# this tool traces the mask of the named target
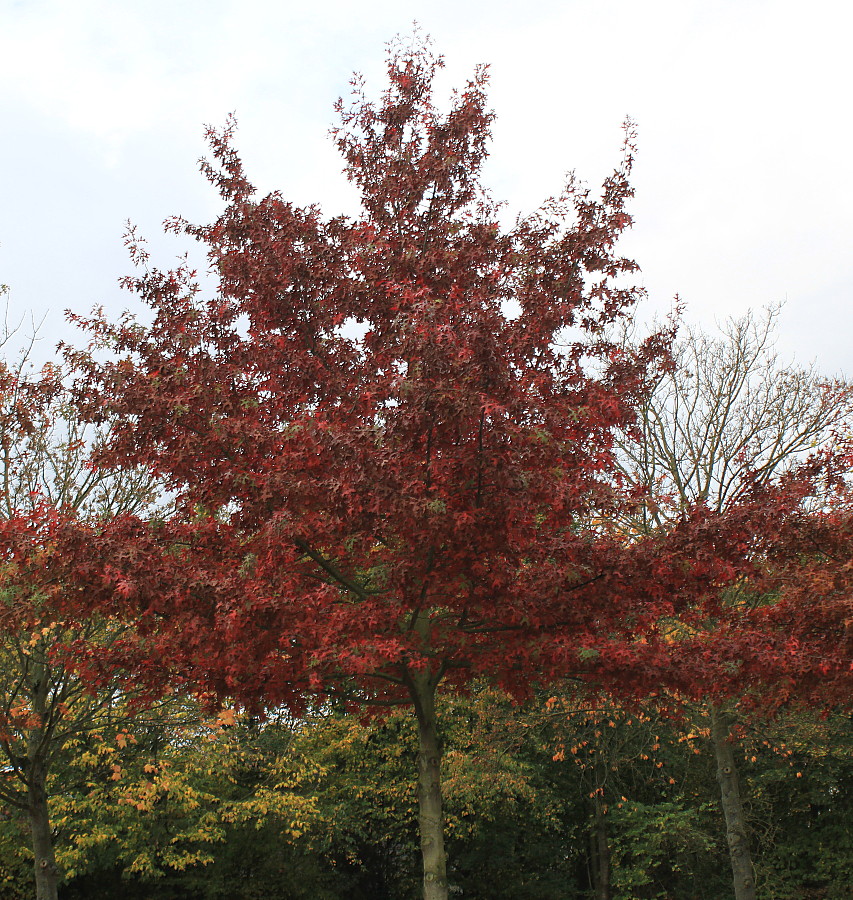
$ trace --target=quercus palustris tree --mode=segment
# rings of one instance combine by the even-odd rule
[[[178,514],[157,534],[136,530],[120,563],[122,595],[150,620],[167,620],[179,634],[168,657],[204,686],[251,704],[304,704],[307,693],[335,695],[363,704],[410,703],[419,723],[419,813],[426,898],[447,897],[435,700],[439,685],[464,685],[473,675],[488,673],[518,692],[554,667],[573,666],[580,650],[604,641],[602,655],[678,606],[682,570],[651,550],[629,545],[595,525],[623,502],[614,484],[613,431],[628,428],[665,341],[657,336],[631,352],[604,338],[605,327],[630,314],[639,292],[624,284],[636,266],[616,253],[616,240],[626,227],[633,136],[629,126],[622,163],[595,195],[571,179],[561,194],[507,228],[479,181],[492,122],[483,67],[442,112],[432,102],[432,83],[441,60],[418,40],[391,45],[387,88],[378,103],[368,100],[356,79],[352,105],[340,104],[335,139],[362,200],[359,216],[326,218],[317,207],[298,208],[277,194],[257,196],[233,147],[233,124],[207,133],[214,157],[202,170],[223,195],[226,209],[211,225],[170,224],[205,245],[219,290],[206,296],[187,267],[165,272],[152,267],[140,242],[129,240],[142,273],[126,283],[151,309],[152,321],[80,319],[96,346],[113,354],[105,363],[72,353],[81,370],[80,395],[90,416],[117,418],[102,464],[147,466],[173,491]]]

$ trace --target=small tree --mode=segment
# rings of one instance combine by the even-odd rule
[[[0,748],[6,761],[0,773],[0,801],[24,812],[30,827],[35,864],[36,897],[40,900],[56,899],[59,876],[48,804],[48,779],[75,740],[91,731],[120,724],[119,700],[128,701],[128,688],[114,681],[95,694],[74,672],[81,653],[96,644],[102,651],[124,640],[128,629],[120,622],[95,612],[85,615],[85,601],[78,616],[57,612],[55,601],[65,590],[64,580],[75,562],[63,552],[63,540],[73,532],[77,546],[97,536],[90,524],[106,516],[140,511],[154,500],[151,478],[145,473],[128,471],[111,476],[88,465],[90,446],[104,437],[76,419],[58,369],[50,364],[36,372],[27,364],[27,351],[12,366],[0,362],[0,646]],[[89,554],[98,554],[90,542]]]

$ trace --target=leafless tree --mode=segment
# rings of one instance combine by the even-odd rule
[[[717,338],[689,328],[673,348],[672,368],[660,374],[646,403],[640,408],[641,441],[623,441],[620,448],[623,471],[632,479],[648,487],[654,502],[644,505],[645,527],[655,529],[680,516],[685,509],[701,500],[716,512],[737,501],[749,485],[769,480],[803,461],[808,454],[832,444],[848,425],[853,407],[853,388],[841,379],[826,379],[814,368],[782,363],[774,345],[779,308],[769,307],[763,315],[752,312],[726,322]]]

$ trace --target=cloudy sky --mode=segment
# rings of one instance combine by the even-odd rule
[[[97,303],[118,314],[130,301],[116,283],[130,268],[121,238],[128,219],[149,238],[155,262],[166,268],[185,247],[160,235],[160,222],[173,213],[204,222],[217,213],[217,196],[198,173],[205,123],[221,124],[232,110],[239,119],[238,145],[254,184],[303,204],[318,202],[329,214],[353,211],[354,198],[328,136],[335,98],[347,93],[351,72],[363,72],[373,93],[382,90],[384,43],[417,21],[447,60],[441,89],[462,84],[480,61],[491,64],[491,100],[498,117],[485,180],[512,213],[531,210],[559,190],[569,169],[594,186],[618,163],[622,120],[629,115],[639,126],[634,229],[623,248],[639,262],[651,298],[646,314],[668,309],[676,293],[686,304],[687,318],[705,326],[753,308],[785,300],[780,329],[780,348],[831,373],[853,373],[853,183],[850,173],[853,6],[843,0],[561,0],[538,0],[527,7],[515,0],[437,0],[427,3],[329,0],[0,0],[0,282],[10,285],[10,318],[43,320],[40,351],[48,355],[59,338],[80,341],[63,321],[63,309],[86,311]]]

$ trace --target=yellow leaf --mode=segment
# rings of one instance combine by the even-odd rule
[[[223,709],[217,714],[216,724],[220,727],[229,727],[235,725],[236,719],[233,709]]]

